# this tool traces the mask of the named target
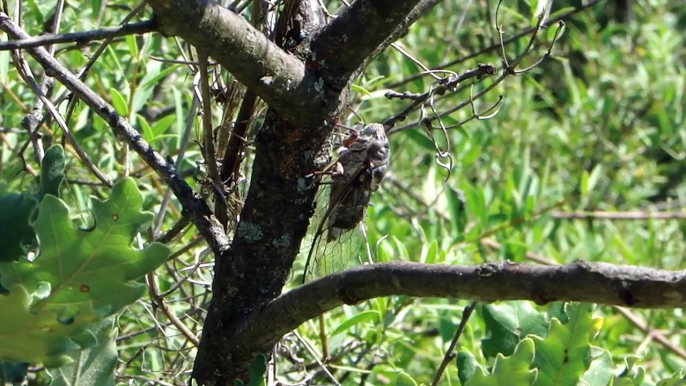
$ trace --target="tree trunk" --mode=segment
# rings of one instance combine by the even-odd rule
[[[235,378],[246,378],[249,363],[260,353],[270,353],[275,341],[240,347],[232,343],[234,330],[244,317],[261,309],[280,294],[307,229],[317,188],[317,180],[306,177],[326,162],[323,150],[341,111],[348,103],[350,82],[369,60],[404,32],[409,25],[438,0],[359,0],[324,27],[315,30],[320,3],[316,0],[287,1],[283,8],[292,10],[307,38],[291,51],[295,56],[284,51],[235,13],[207,0],[149,0],[163,33],[181,37],[217,61],[270,106],[266,119],[257,136],[255,159],[248,193],[230,249],[223,251],[217,250],[212,302],[209,308],[192,377],[201,385],[231,385]]]

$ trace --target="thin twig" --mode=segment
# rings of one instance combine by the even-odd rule
[[[434,70],[441,70],[468,61],[488,52],[501,48],[501,43],[502,42],[496,42],[475,52],[435,67]],[[593,0],[588,3],[579,5],[575,8],[548,21],[550,23],[566,20],[573,15],[598,4],[602,0]],[[518,32],[510,38],[504,40],[502,44],[508,45],[528,35],[534,31],[537,27],[531,27]],[[387,85],[388,88],[395,88],[411,82],[427,74],[423,72]]]
[[[92,67],[104,52],[112,41],[114,40],[115,36],[110,36],[105,38],[105,39],[94,53],[90,57],[87,63],[80,71],[78,75],[79,80],[84,81]],[[123,20],[120,24],[124,25],[130,21],[134,17],[145,8],[148,0],[142,0]],[[71,97],[69,101],[66,111],[65,117],[67,122],[70,121],[75,110],[78,99],[77,97]],[[57,105],[63,99],[69,97],[69,93],[65,93],[57,99]]]
[[[480,78],[489,75],[494,75],[497,69],[491,64],[479,64],[475,69],[467,71],[460,75],[452,75],[445,78],[441,78],[438,82],[439,86],[421,94],[398,93],[394,91],[390,91],[385,94],[386,98],[390,99],[397,98],[414,100],[414,102],[400,113],[395,115],[382,123],[387,127],[392,127],[399,121],[403,121],[409,114],[425,102],[434,94],[443,95],[446,91],[455,89],[458,85],[467,80],[473,78]]]
[[[175,162],[175,166],[178,171],[183,163],[193,130],[196,115],[199,105],[199,101],[195,93],[186,119],[183,136],[179,145],[179,151]],[[160,205],[160,209],[156,217],[155,225],[153,229],[153,235],[158,235],[163,225],[165,216],[170,198],[172,193],[171,189],[167,188]]]
[[[157,31],[157,26],[155,20],[147,20],[145,21],[126,24],[116,27],[109,27],[85,31],[57,34],[53,33],[30,38],[0,42],[0,51],[30,48],[33,47],[48,46],[61,43],[75,43],[82,45],[94,40],[108,39],[135,34],[138,35]]]
[[[199,346],[199,340],[197,336],[176,316],[174,312],[169,309],[159,291],[154,272],[152,272],[146,275],[150,294],[152,299],[167,317],[170,321],[193,345],[197,347]]]
[[[504,48],[504,43],[502,44],[503,56],[502,60],[504,65],[503,73],[488,86],[483,90],[471,97],[468,101],[463,102],[452,108],[439,114],[434,111],[434,118],[424,118],[420,114],[420,118],[417,122],[399,127],[395,127],[387,131],[388,136],[410,129],[414,127],[422,121],[425,125],[427,119],[437,119],[441,125],[442,129],[444,130],[441,119],[469,105],[473,105],[474,101],[479,99],[485,95],[510,75],[518,75],[522,73],[516,70],[516,67],[525,56],[529,54],[538,33],[540,29],[535,29],[525,50],[521,53],[510,63],[506,56]],[[554,39],[549,46],[547,51],[540,60],[533,65],[521,71],[529,71],[538,66],[546,59],[551,56],[553,44],[557,41]],[[424,103],[415,103],[399,115],[405,116],[409,115],[410,111],[415,109]],[[564,24],[563,23],[558,25],[555,35],[557,37]],[[429,92],[429,96],[432,100],[431,106],[433,110],[433,94]],[[541,18],[539,18],[538,27],[542,28]],[[500,30],[500,26],[495,28]],[[395,123],[394,120],[389,123]],[[389,127],[391,126],[385,123]]]
[[[203,52],[199,52],[199,63],[200,89],[202,106],[203,140],[203,150],[205,162],[207,166],[207,174],[209,178],[223,194],[224,186],[220,178],[217,163],[214,142],[212,119],[212,102],[210,94],[210,81],[208,75],[208,56]]]
[[[186,218],[182,217],[173,225],[171,229],[161,236],[155,240],[163,244],[167,244],[170,242],[180,234],[183,232],[190,223]]]
[[[557,211],[552,213],[552,217],[558,219],[582,219],[587,220],[591,219],[608,220],[661,220],[686,219],[686,212],[640,211],[626,211],[610,212],[606,211],[584,212],[569,212]]]
[[[16,54],[14,58],[19,58],[19,62],[20,70],[30,88],[37,96],[53,117],[67,139],[78,155],[81,160],[92,173],[102,182],[108,186],[113,186],[112,182],[97,168],[83,148],[81,147],[54,104],[48,98],[41,87],[36,81],[27,63],[20,55]],[[0,13],[0,24],[4,24],[2,18],[3,13]],[[4,25],[0,25],[3,29]],[[49,55],[47,51],[45,55]]]
[[[431,385],[436,386],[440,380],[447,367],[456,356],[455,351],[456,346],[466,327],[467,323],[473,312],[478,304],[478,302],[473,302],[466,307],[465,306],[460,324],[454,335],[449,347],[444,356],[443,360],[436,373]]]

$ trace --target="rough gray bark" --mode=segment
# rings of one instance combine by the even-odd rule
[[[334,274],[306,284],[283,295],[248,316],[237,326],[235,345],[268,345],[308,320],[345,304],[354,304],[373,298],[395,295],[450,298],[490,302],[506,300],[532,300],[540,305],[560,300],[584,302],[639,308],[686,308],[686,271],[672,271],[580,261],[561,266],[547,266],[513,263],[484,264],[479,266],[462,266],[430,265],[418,263],[397,263],[366,265]],[[242,337],[252,337],[249,341]]]

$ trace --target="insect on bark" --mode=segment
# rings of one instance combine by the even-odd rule
[[[307,281],[322,274],[332,273],[338,267],[348,265],[343,260],[356,258],[356,256],[337,256],[355,254],[355,248],[345,244],[353,244],[358,225],[363,221],[373,192],[377,191],[387,170],[390,157],[390,149],[384,126],[376,122],[359,129],[360,125],[350,130],[349,136],[343,140],[337,151],[337,158],[331,167],[329,188],[323,191],[329,195],[316,204],[325,214],[318,216],[320,220],[312,222],[317,226],[308,252],[303,281]]]

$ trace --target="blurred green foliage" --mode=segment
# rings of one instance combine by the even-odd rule
[[[604,0],[565,19],[565,25],[548,58],[525,75],[509,76],[473,105],[479,114],[503,99],[496,116],[434,134],[441,149],[450,149],[453,167],[450,171],[436,162],[436,146],[417,123],[418,111],[396,126],[404,129],[392,137],[391,173],[373,199],[367,223],[371,249],[378,261],[406,260],[442,264],[474,264],[504,260],[566,263],[578,259],[670,269],[685,267],[684,221],[678,220],[635,219],[631,220],[569,219],[571,212],[679,211],[686,195],[685,174],[686,7],[674,0],[616,1]],[[562,336],[572,323],[584,317],[586,325],[577,337],[592,360],[580,359],[582,384],[651,385],[664,378],[666,384],[679,384],[686,362],[682,332],[686,327],[682,310],[623,311],[608,306],[570,316],[562,304],[539,307],[524,302],[482,306],[470,320],[459,342],[457,359],[448,366],[439,384],[502,384],[484,379],[502,374],[541,380],[546,373],[562,371],[536,362],[551,347],[550,333]],[[324,333],[315,319],[284,338],[276,355],[280,379],[295,383],[313,375],[317,384],[333,383],[313,359],[322,355],[322,336],[327,336],[328,370],[341,384],[429,384],[435,375],[469,302],[446,299],[415,299],[401,296],[371,300],[354,307],[346,306],[324,315]],[[116,38],[89,72],[86,83],[115,106],[156,150],[175,158],[187,128],[193,139],[200,139],[200,119],[186,126],[192,100],[193,75],[188,66],[162,61],[183,58],[180,45],[157,34]],[[496,1],[443,1],[415,24],[397,44],[430,69],[440,66],[460,74],[485,62],[501,68],[503,59],[494,20]],[[118,381],[142,384],[151,378],[179,385],[188,378],[196,350],[150,300],[140,300],[117,317],[119,366]],[[36,99],[19,75],[7,50],[0,52],[0,79],[2,83],[0,123],[0,176],[9,192],[28,188],[37,176],[34,149],[21,124]],[[157,278],[169,308],[198,336],[209,299],[213,264],[197,233],[191,229],[167,244],[175,252]],[[143,210],[159,213],[167,188],[139,158],[114,139],[106,123],[80,103],[68,123],[80,144],[107,176],[115,181],[129,172],[143,194]],[[384,97],[386,91],[424,93],[435,81],[399,51],[388,47],[356,82],[353,108],[368,122],[381,122],[403,110],[410,102]],[[67,147],[66,183],[59,190],[71,210],[72,222],[85,228],[93,226],[87,196],[109,197],[109,189],[99,185],[71,148]],[[118,24],[137,2],[93,0],[79,3],[68,0],[60,31],[81,31]],[[465,103],[465,107],[441,118],[448,127],[474,116],[468,100],[497,80],[497,75],[466,82],[455,91],[436,96],[433,106],[439,114]],[[520,0],[501,3],[498,18],[505,41],[534,26],[539,2]],[[26,1],[22,26],[32,35],[39,35],[54,11],[52,2]],[[56,57],[74,72],[84,66],[100,43],[94,42],[82,46],[57,45]],[[528,68],[549,50],[557,24],[551,22],[518,68]],[[201,157],[199,147],[193,141],[180,164],[188,183],[200,190],[193,176]],[[181,206],[172,197],[159,229],[168,231],[180,217]],[[509,62],[527,49],[530,33],[504,46]],[[62,140],[56,125],[45,124],[41,141],[45,148]],[[580,2],[556,0],[551,19],[573,10]],[[516,321],[503,319],[503,309],[520,316]],[[62,96],[66,88],[56,83],[52,96]],[[241,172],[249,178],[250,157]],[[147,7],[137,20],[152,16]],[[251,126],[250,138],[259,124],[259,117]],[[341,122],[355,122],[354,116],[341,117]],[[300,270],[305,262],[300,258],[293,270]],[[216,108],[215,123],[221,119],[221,108]],[[28,59],[37,75],[43,71]],[[332,12],[340,3],[329,1]],[[149,241],[159,234],[144,234]]]

